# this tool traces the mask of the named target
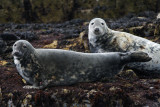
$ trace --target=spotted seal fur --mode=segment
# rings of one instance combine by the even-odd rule
[[[155,74],[155,75],[160,74],[160,44],[158,44],[156,43],[141,37],[139,37],[129,33],[117,31],[115,31],[109,28],[108,27],[104,20],[100,18],[95,18],[91,20],[89,24],[88,38],[89,38],[90,49],[92,53],[96,53],[111,52],[127,52],[138,51],[142,51],[148,53],[152,60],[148,62],[139,62],[128,64],[128,67],[139,71],[140,73],[148,75]]]
[[[125,64],[129,63],[130,62],[145,61],[149,61],[151,59],[147,54],[143,52],[121,53],[117,52],[111,53],[84,53],[78,52],[59,49],[35,49],[28,41],[24,40],[20,40],[16,42],[15,42],[13,46],[13,50],[12,54],[14,58],[14,62],[19,73],[28,83],[32,85],[33,86],[24,86],[24,88],[34,88],[39,89],[44,88],[49,86],[66,85],[70,85],[81,82],[88,82],[97,81],[104,77],[112,77],[122,70]]]

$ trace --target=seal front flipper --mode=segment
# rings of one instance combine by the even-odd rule
[[[147,62],[151,60],[153,58],[149,57],[150,56],[146,53],[141,51],[137,51],[135,52],[130,52],[124,53],[120,53],[121,58],[122,62],[126,63],[127,62]]]
[[[136,51],[138,52],[129,52],[132,54],[130,56],[132,61],[137,62],[147,62],[151,60],[153,58],[149,57],[150,56],[146,53],[141,51]]]

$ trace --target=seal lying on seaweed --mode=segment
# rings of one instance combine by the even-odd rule
[[[35,49],[28,41],[24,40],[20,40],[16,42],[15,42],[13,46],[13,50],[12,54],[14,57],[14,62],[19,73],[28,83],[32,85],[33,86],[24,86],[24,88],[34,88],[39,89],[44,88],[48,86],[67,85],[69,85],[81,82],[90,82],[97,81],[103,77],[112,77],[122,70],[125,64],[132,62],[142,61],[143,62],[148,61],[151,59],[146,53],[142,52],[135,52],[121,53],[117,52],[111,53],[85,53],[70,51],[58,49]]]
[[[95,18],[91,20],[89,24],[89,31],[88,35],[90,47],[91,52],[94,53],[114,52],[124,52],[141,51],[146,52],[152,59],[151,61],[147,62],[139,62],[128,64],[127,66],[133,69],[139,70],[140,73],[144,73],[142,74],[145,75],[160,74],[160,44],[158,44],[144,38],[140,37],[124,32],[116,31],[112,30],[109,28],[108,27],[103,19],[99,18]]]

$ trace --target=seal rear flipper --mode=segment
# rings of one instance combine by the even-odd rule
[[[40,86],[36,86],[32,85],[34,86],[30,85],[26,85],[22,87],[25,89],[43,89],[45,87]]]
[[[146,53],[141,51],[138,51],[134,52],[130,52],[124,53],[120,53],[121,59],[124,63],[127,62],[147,62],[151,60],[153,58],[149,57],[150,56]]]
[[[49,83],[50,82],[44,81],[41,85],[37,85],[39,84],[35,82],[33,85],[26,85],[22,87],[25,89],[43,89],[47,87]]]
[[[22,87],[25,89],[43,89],[47,87],[49,85],[47,84],[45,85],[38,86],[36,85],[26,85]]]

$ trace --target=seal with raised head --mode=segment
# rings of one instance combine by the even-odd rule
[[[106,24],[104,20],[100,18],[95,18],[91,20],[89,24],[89,31],[88,35],[90,47],[91,52],[95,53],[108,52],[127,52],[138,51],[142,51],[148,53],[152,60],[148,62],[139,62],[128,64],[127,66],[133,69],[135,69],[139,71],[139,72],[147,75],[147,74],[151,75],[152,73],[157,75],[157,73],[160,74],[160,44],[158,44],[144,38],[140,37],[134,35],[129,33],[111,30]]]
[[[109,53],[84,53],[78,52],[59,49],[35,49],[28,41],[24,40],[20,40],[16,42],[15,42],[13,46],[13,50],[12,54],[14,58],[14,62],[19,73],[28,83],[32,85],[33,86],[24,86],[24,88],[35,88],[39,89],[44,88],[48,86],[65,85],[69,85],[81,82],[88,82],[97,81],[104,77],[112,77],[122,70],[125,64],[132,62],[143,61],[141,62],[149,61],[151,58],[146,53],[142,52],[135,52],[121,53],[117,52]]]

